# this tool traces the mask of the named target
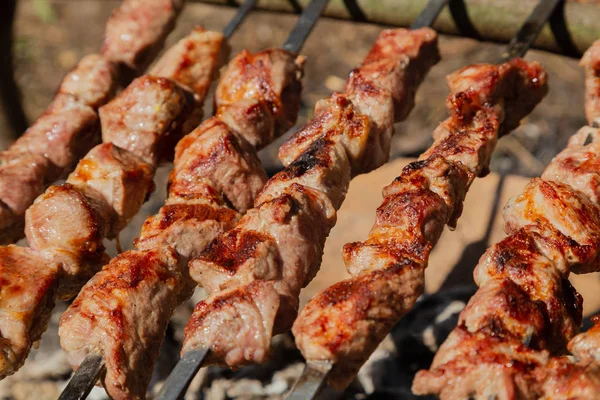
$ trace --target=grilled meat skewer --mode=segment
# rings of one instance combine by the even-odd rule
[[[412,306],[423,291],[424,272],[430,252],[447,223],[453,227],[462,211],[462,204],[469,186],[476,177],[487,174],[490,157],[499,137],[515,128],[521,119],[528,114],[547,92],[545,73],[538,64],[516,59],[500,65],[480,64],[463,68],[447,77],[451,93],[447,102],[451,116],[434,130],[434,144],[414,162],[405,167],[399,177],[383,190],[384,201],[377,211],[376,221],[366,241],[346,244],[343,250],[343,260],[353,277],[336,284],[313,298],[301,312],[293,327],[297,345],[308,362],[328,361],[334,364],[328,382],[333,388],[342,388],[352,381],[358,370],[393,326]]]
[[[0,313],[10,316],[0,321],[1,347],[0,378],[13,373],[22,365],[33,343],[38,340],[45,329],[53,307],[55,296],[66,299],[74,296],[85,282],[108,260],[102,243],[104,238],[112,238],[130,221],[153,188],[152,178],[158,161],[166,155],[180,136],[188,132],[199,122],[203,97],[220,62],[218,55],[224,38],[220,35],[198,28],[166,54],[172,63],[168,66],[165,61],[159,62],[157,71],[169,71],[165,76],[148,75],[138,78],[113,100],[99,110],[105,143],[93,148],[80,162],[63,185],[49,187],[26,212],[26,233],[31,250],[10,246],[1,249],[0,270],[4,284],[0,296]],[[197,70],[189,67],[197,61],[210,70]],[[11,304],[20,304],[20,310],[17,314],[11,311]],[[19,281],[27,282],[33,280],[36,284],[19,285]],[[194,94],[187,87],[197,89]],[[15,274],[16,264],[20,271]]]
[[[255,206],[244,215],[234,229],[217,237],[200,256],[190,263],[190,275],[210,294],[208,299],[197,304],[193,315],[185,330],[184,353],[200,348],[210,348],[210,361],[237,367],[246,364],[263,362],[268,358],[271,336],[289,329],[297,313],[299,292],[314,276],[319,266],[325,239],[335,220],[335,213],[343,201],[351,176],[376,168],[387,160],[394,121],[404,118],[413,104],[415,91],[427,72],[439,59],[436,33],[429,28],[412,31],[402,29],[383,31],[362,65],[351,73],[344,93],[337,93],[317,104],[314,118],[281,146],[279,155],[286,168],[269,180],[255,201]]]
[[[576,337],[582,318],[582,298],[568,282],[569,272],[582,273],[598,271],[600,263],[600,209],[598,185],[598,166],[600,162],[600,129],[585,126],[571,138],[566,148],[554,158],[541,177],[533,179],[520,195],[510,200],[504,209],[505,229],[509,236],[489,249],[482,257],[474,272],[475,282],[481,287],[460,315],[459,324],[436,354],[430,370],[417,373],[412,389],[419,394],[434,393],[445,399],[494,396],[501,398],[596,398],[599,392],[598,366],[590,363],[595,357],[594,343],[597,329]],[[595,123],[599,109],[592,92],[600,80],[597,67],[600,62],[600,41],[584,55],[583,63],[586,67],[586,111],[590,125]],[[566,353],[567,346],[581,360],[578,364],[565,357],[551,358]]]
[[[61,319],[59,335],[70,362],[76,369],[89,353],[102,355],[106,372],[102,377],[102,382],[111,398],[144,398],[168,323],[175,306],[190,297],[195,286],[187,271],[188,259],[197,255],[219,234],[232,228],[252,202],[267,179],[255,152],[288,130],[295,123],[299,109],[303,59],[283,50],[271,49],[254,54],[244,51],[233,59],[226,70],[216,92],[216,116],[209,119],[180,141],[176,149],[175,166],[169,181],[169,194],[165,204],[157,214],[148,218],[135,245],[137,249],[120,254],[89,281]]]
[[[9,149],[0,153],[0,244],[12,243],[24,237],[25,211],[49,184],[71,172],[77,163],[100,139],[100,119],[97,114],[98,108],[107,103],[115,94],[120,82],[125,82],[130,76],[143,71],[161,48],[168,34],[172,29],[183,2],[179,0],[126,0],[113,13],[106,25],[105,41],[101,54],[87,55],[64,79],[52,103],[34,123]]]
[[[526,63],[521,59],[560,2],[556,0],[541,0],[521,27],[501,57],[500,65],[478,64],[463,68],[447,77],[451,92],[447,103],[451,116],[434,131],[434,143],[418,160],[405,167],[399,177],[383,190],[383,202],[377,211],[375,223],[366,241],[345,244],[342,255],[348,270],[353,277],[332,286],[314,297],[301,312],[293,327],[297,345],[307,360],[304,372],[287,399],[314,398],[326,381],[335,388],[344,388],[353,380],[360,368],[395,324],[413,305],[423,290],[424,273],[430,253],[447,223],[452,228],[461,214],[464,197],[475,177],[487,175],[490,158],[498,138],[514,129],[547,93],[546,74],[537,63]]]

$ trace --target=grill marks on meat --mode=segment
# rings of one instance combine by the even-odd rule
[[[102,52],[109,60],[123,65],[135,71],[144,71],[150,63],[162,48],[167,37],[174,27],[176,19],[183,5],[184,0],[124,0],[123,4],[113,12],[106,25],[105,37]]]
[[[126,82],[131,74],[128,68],[141,72],[161,48],[168,33],[173,29],[175,20],[181,6],[182,0],[125,0],[108,21],[106,27],[106,42],[102,53],[85,56],[74,69],[64,78],[55,98],[47,109],[21,137],[7,150],[0,154],[0,244],[12,243],[23,237],[24,217],[25,211],[49,184],[69,173],[81,157],[100,141],[100,122],[97,112],[99,107],[107,103],[116,93],[119,81]]]
[[[11,245],[6,247],[0,247],[0,379],[15,372],[22,366],[31,347],[38,340],[46,329],[54,304],[54,295],[57,284],[57,274],[58,266],[45,260],[30,249]]]
[[[280,157],[287,167],[269,180],[256,199],[254,206],[237,224],[235,228],[214,240],[201,255],[190,263],[190,275],[210,293],[208,299],[198,304],[185,331],[184,352],[199,347],[210,348],[212,361],[234,367],[250,363],[259,363],[268,359],[271,335],[288,330],[297,314],[299,291],[314,277],[320,264],[325,240],[336,219],[336,211],[344,199],[351,176],[367,171],[385,162],[388,156],[386,146],[392,133],[394,121],[405,115],[394,115],[394,109],[410,109],[416,88],[429,68],[438,61],[436,33],[428,28],[412,31],[400,29],[385,32],[380,36],[364,64],[351,74],[345,92],[335,94],[317,105],[315,117],[280,148]]]
[[[194,95],[176,81],[180,76],[186,84],[197,79],[198,84],[216,71],[219,58],[206,59],[207,54],[194,47],[178,46],[176,52],[172,52],[174,66],[180,65],[187,51],[187,63],[194,64],[199,57],[208,71],[191,68],[181,74],[177,68],[170,68],[167,61],[161,61],[163,77],[147,75],[137,79],[100,111],[105,142],[93,148],[80,162],[65,184],[51,187],[27,210],[25,230],[32,250],[41,261],[30,267],[40,269],[40,274],[48,273],[48,265],[56,265],[52,273],[56,282],[56,296],[63,299],[72,298],[80,289],[108,260],[103,245],[103,239],[115,237],[130,221],[154,187],[152,180],[158,162],[181,135],[187,133],[198,120],[204,89]],[[147,261],[152,265],[165,265],[172,270],[177,265],[176,255],[165,255],[165,250],[155,257],[161,262]],[[15,372],[18,364],[3,365],[0,374]],[[195,30],[189,40],[200,43],[208,43],[205,36],[198,41],[199,34]],[[109,359],[118,371],[123,369],[123,360]],[[142,357],[144,367],[152,369],[146,357],[133,354],[133,359]],[[117,381],[115,396],[119,396],[118,384],[128,386],[130,381]],[[150,300],[145,304],[153,304],[157,311],[154,294],[150,294]],[[31,314],[24,317],[32,325],[36,315]],[[131,280],[142,282],[145,275],[139,275]],[[134,386],[141,386],[135,378],[128,377]],[[217,35],[212,37],[219,46],[222,39]],[[54,292],[45,289],[50,297],[54,298]],[[126,310],[137,318],[136,310]],[[151,275],[154,267],[148,267],[147,273]],[[114,291],[122,295],[124,288]],[[168,76],[171,70],[177,76]],[[140,375],[140,382],[147,378]],[[119,258],[118,267],[123,264]],[[46,297],[39,296],[40,302]],[[161,318],[154,313],[152,317]],[[147,343],[153,347],[155,343]]]
[[[101,354],[105,361],[107,373],[101,380],[111,398],[144,398],[172,310],[190,296],[195,285],[187,269],[188,260],[199,255],[218,235],[233,228],[245,211],[250,208],[267,179],[255,150],[282,134],[296,122],[297,106],[285,116],[279,115],[284,96],[300,99],[302,59],[281,50],[268,50],[254,54],[244,52],[232,62],[217,89],[217,116],[209,119],[181,140],[175,150],[174,168],[170,176],[168,198],[157,214],[147,219],[135,244],[137,249],[123,253],[109,263],[84,287],[73,305],[63,317],[59,330],[61,344],[75,368],[88,353]],[[259,119],[256,112],[245,112],[247,104],[253,104],[264,113]],[[127,271],[138,271],[134,278],[122,277]],[[298,193],[300,200],[290,199],[289,203],[309,200]],[[260,121],[277,121],[277,125],[265,125]],[[121,285],[123,279],[136,282]],[[157,70],[170,70],[159,64]],[[249,77],[247,82],[238,77]],[[203,35],[200,30],[193,35]]]
[[[413,391],[418,394],[436,394],[445,399],[455,399],[492,394],[499,398],[542,398],[546,399],[575,398],[594,399],[600,391],[599,371],[596,356],[598,327],[576,337],[582,321],[582,298],[568,282],[569,272],[584,273],[598,270],[598,252],[600,232],[600,210],[598,200],[598,164],[600,160],[599,129],[585,126],[571,138],[567,146],[551,163],[540,178],[533,179],[525,188],[522,194],[510,200],[504,209],[505,229],[509,236],[489,249],[482,257],[474,272],[475,282],[481,287],[460,316],[459,325],[439,350],[429,371],[419,371],[413,384]],[[593,92],[597,89],[599,79],[593,66],[600,55],[597,44],[586,53],[582,62],[586,67],[586,110],[590,123],[594,123],[596,102]],[[496,357],[502,350],[486,349],[485,356],[476,352],[492,339],[500,342],[504,346],[519,346],[512,356],[517,358],[527,354],[533,357],[527,368],[519,368]],[[495,288],[512,286],[522,294],[511,301],[502,303],[505,294]],[[476,375],[484,367],[498,373],[484,377]],[[568,348],[575,355],[576,361],[564,356]],[[514,318],[518,310],[524,318]]]
[[[451,116],[434,131],[434,143],[418,160],[405,167],[399,177],[382,191],[384,199],[376,214],[376,221],[366,241],[346,244],[343,250],[343,259],[352,278],[334,285],[311,300],[301,312],[293,327],[297,345],[308,361],[328,361],[335,364],[329,376],[329,384],[336,388],[343,388],[351,382],[362,365],[401,317],[407,312],[422,293],[424,285],[424,273],[431,250],[442,232],[445,224],[454,226],[461,213],[463,201],[469,187],[475,177],[486,175],[492,151],[499,136],[508,132],[517,124],[517,115],[507,120],[508,110],[517,109],[516,104],[525,104],[518,114],[519,119],[528,114],[547,92],[546,75],[539,65],[517,59],[498,66],[483,64],[466,67],[449,76],[448,81],[451,92],[447,103]]]

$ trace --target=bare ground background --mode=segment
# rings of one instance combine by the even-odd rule
[[[119,5],[119,0],[19,0],[15,24],[14,55],[17,81],[22,94],[24,107],[29,120],[33,121],[49,103],[61,78],[82,56],[99,50],[105,22],[113,9]],[[469,63],[495,61],[501,51],[500,45],[453,37],[440,37],[442,60],[431,72],[419,90],[416,107],[406,122],[398,124],[391,157],[397,160],[379,173],[362,177],[352,185],[347,204],[340,212],[338,227],[332,233],[325,257],[326,270],[320,273],[304,295],[306,299],[317,290],[343,277],[344,272],[339,260],[339,249],[344,242],[365,237],[371,224],[381,188],[397,174],[406,160],[398,158],[415,156],[430,144],[432,129],[446,117],[445,100],[447,93],[444,76]],[[532,50],[526,59],[541,61],[549,73],[551,91],[543,102],[512,135],[501,140],[492,164],[492,170],[527,177],[538,175],[574,132],[585,123],[583,108],[583,74],[576,60]],[[309,39],[302,53],[308,57],[304,82],[303,103],[299,125],[311,116],[315,101],[342,87],[347,73],[361,61],[382,27],[377,25],[322,19]],[[472,268],[488,241],[501,237],[502,231],[497,209],[492,210],[499,178],[494,175],[474,186],[457,231],[445,234],[432,260],[427,290],[435,291],[445,276],[443,272],[456,263]],[[0,382],[0,398],[56,398],[71,370],[59,349],[55,326],[66,305],[60,303],[40,347],[17,375]],[[267,373],[250,372],[233,377],[220,371],[208,377],[209,385],[198,380],[189,398],[195,398],[201,386],[210,399],[281,397],[302,367],[297,362],[271,380],[271,372],[280,370],[276,363]],[[297,16],[256,11],[248,18],[231,40],[233,55],[242,49],[257,50],[282,44]],[[169,45],[183,36],[200,23],[209,29],[220,30],[235,12],[230,8],[189,3],[180,17],[176,30],[169,38]],[[158,209],[165,195],[165,180],[170,166],[163,166],[157,177],[157,192],[122,236],[122,242],[126,248],[130,245],[146,215]],[[162,377],[167,373],[176,357],[181,332],[193,303],[178,311],[160,368]],[[274,171],[281,166],[275,157],[278,143],[261,152],[267,170]],[[502,195],[503,200],[518,192],[527,180],[512,176],[506,183]],[[300,361],[288,339],[283,337],[278,355],[289,360]],[[582,288],[588,300],[587,312],[593,311],[597,305],[593,290]],[[484,234],[489,220],[495,222],[491,235]],[[598,277],[593,276],[586,281],[596,286]],[[463,282],[471,282],[470,274],[466,271]],[[7,131],[0,117],[0,133]],[[93,395],[102,399],[102,390],[96,390]],[[468,252],[463,249],[474,244]]]

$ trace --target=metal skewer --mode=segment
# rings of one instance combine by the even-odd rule
[[[223,33],[226,39],[229,39],[241,24],[256,4],[257,0],[248,0],[242,4],[238,9],[235,15],[223,30]]]
[[[202,366],[205,359],[210,352],[208,348],[202,348],[195,350],[186,352],[182,357],[164,383],[156,397],[157,400],[175,400],[180,398],[184,394],[192,380]],[[288,37],[285,43],[282,47],[285,50],[296,53],[300,51],[305,41],[314,27],[322,12],[329,0],[313,0],[304,10]]]
[[[498,65],[517,57],[523,57],[529,49],[539,34],[542,29],[558,6],[564,0],[541,0],[513,38],[499,60]]]
[[[94,386],[104,369],[104,365],[103,358],[99,355],[91,354],[86,356],[76,372],[71,379],[59,398],[59,400],[81,400],[86,398]]]
[[[78,400],[85,399],[95,385],[99,377],[104,371],[104,363],[103,359],[100,355],[92,354],[88,354],[85,358],[61,394],[58,400]],[[258,0],[246,0],[238,9],[232,19],[223,30],[224,36],[228,39],[242,23],[253,8]],[[205,354],[201,357],[204,358]]]
[[[330,0],[313,0],[304,10],[300,16],[296,24],[290,33],[286,41],[282,47],[284,50],[296,53],[300,51],[306,39],[309,35],[314,27],[323,10],[329,1]]]
[[[498,63],[504,63],[516,57],[520,57],[524,56],[545,24],[562,0],[541,0],[532,12],[511,41],[500,59]],[[286,400],[314,400],[324,386],[328,376],[334,365],[332,362],[314,362],[308,361],[302,375],[292,388],[291,392],[287,395]],[[417,18],[411,27],[413,29],[430,26],[434,21],[448,1],[436,0],[430,0],[426,7]]]

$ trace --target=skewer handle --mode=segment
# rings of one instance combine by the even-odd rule
[[[430,0],[422,12],[418,16],[410,27],[412,30],[421,28],[426,27],[430,27],[435,21],[443,9],[447,4],[451,0]]]
[[[186,352],[177,364],[163,385],[156,397],[157,400],[177,400],[184,394],[194,377],[201,367],[205,358],[209,352],[209,349],[205,348],[206,349],[194,350]]]
[[[241,24],[246,17],[256,4],[257,0],[247,0],[239,7],[236,13],[232,19],[223,30],[223,35],[224,33],[225,38],[229,39],[235,31]]]
[[[95,354],[89,354],[83,361],[61,394],[58,400],[84,400],[93,388],[104,369],[103,357]]]
[[[314,399],[322,389],[326,381],[327,377],[333,366],[333,364],[328,362],[318,363],[312,362],[308,362],[305,367],[301,376],[285,399],[288,400],[299,400]]]
[[[529,49],[539,34],[541,30],[558,6],[564,0],[541,0],[513,38],[509,44],[505,52],[503,53],[499,63],[503,63],[517,57],[523,57]]]
[[[304,10],[296,24],[290,33],[285,43],[282,48],[285,50],[296,53],[300,51],[306,39],[314,27],[319,17],[327,4],[328,4],[329,0],[313,0]]]

